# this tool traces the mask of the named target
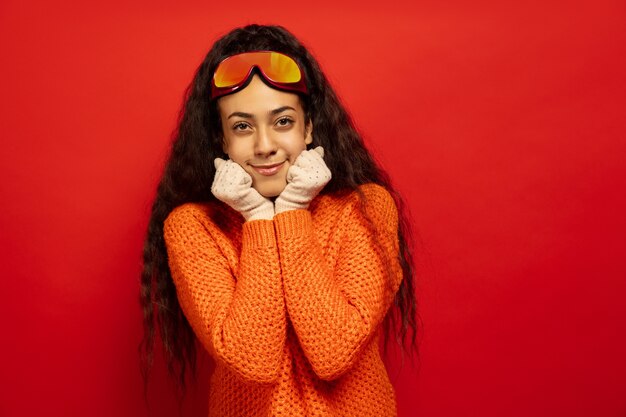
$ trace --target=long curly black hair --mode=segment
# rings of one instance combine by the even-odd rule
[[[186,366],[196,372],[196,338],[179,305],[175,288],[169,268],[163,234],[163,222],[175,207],[187,202],[203,202],[216,200],[210,191],[215,172],[213,161],[216,157],[227,158],[222,149],[222,129],[215,101],[210,100],[210,81],[219,62],[230,55],[253,50],[270,50],[284,53],[294,58],[304,72],[309,94],[301,97],[307,120],[313,121],[313,142],[309,147],[323,146],[325,153],[324,160],[332,173],[332,180],[322,189],[322,194],[355,191],[364,197],[357,186],[367,183],[374,183],[384,186],[392,195],[398,208],[399,218],[399,257],[403,272],[403,279],[392,306],[384,320],[385,348],[391,336],[405,350],[418,357],[416,338],[418,331],[418,320],[412,248],[408,215],[401,196],[394,190],[388,176],[377,164],[366,148],[349,115],[334,92],[315,59],[291,33],[281,26],[249,25],[235,29],[216,41],[197,70],[191,83],[185,93],[184,105],[180,112],[170,154],[153,203],[143,253],[140,302],[143,311],[144,337],[139,347],[145,396],[150,371],[153,362],[156,328],[159,329],[169,373],[184,391]]]

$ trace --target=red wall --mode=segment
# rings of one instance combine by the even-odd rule
[[[367,141],[406,198],[415,220],[421,317],[424,324],[420,373],[391,356],[388,362],[398,394],[400,416],[622,416],[626,414],[626,226],[625,215],[626,7],[622,1],[542,2],[425,2],[368,6],[330,1],[306,8],[307,3],[237,2],[197,2],[175,6],[164,2],[68,4],[6,0],[0,4],[0,167],[2,208],[0,242],[3,269],[0,410],[1,416],[145,416],[136,350],[141,336],[141,319],[137,301],[142,241],[150,206],[184,89],[212,41],[235,25],[254,22],[283,24],[309,45],[350,110]],[[155,416],[175,415],[175,397],[159,361],[149,395]],[[184,401],[185,416],[205,414],[208,364],[204,357],[201,381]]]

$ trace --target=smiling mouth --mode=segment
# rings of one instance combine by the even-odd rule
[[[250,164],[254,169],[262,175],[269,176],[276,174],[282,167],[285,162],[285,161],[282,162],[277,164],[265,165],[257,166]]]

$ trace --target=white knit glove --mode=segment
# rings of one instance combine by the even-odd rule
[[[275,201],[275,210],[276,214],[289,210],[303,209],[307,209],[310,203],[331,179],[331,173],[323,159],[324,152],[322,147],[319,146],[312,150],[305,150],[300,154],[289,169],[287,175],[287,184],[285,188]]]
[[[274,207],[272,202],[268,199],[262,196],[257,190],[252,187],[252,178],[240,165],[233,161],[216,158],[214,161],[216,171],[211,190],[215,197],[242,214],[246,221],[263,219],[272,220],[274,213]]]

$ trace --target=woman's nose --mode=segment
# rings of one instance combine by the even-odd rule
[[[257,137],[255,143],[255,154],[260,156],[269,155],[275,153],[277,149],[277,145],[271,134],[262,129],[258,131]]]

